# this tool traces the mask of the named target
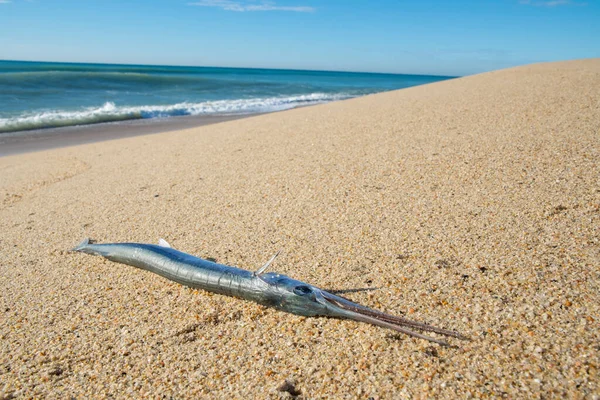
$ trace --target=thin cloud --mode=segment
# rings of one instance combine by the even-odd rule
[[[202,0],[193,3],[189,3],[189,5],[206,7],[216,7],[224,10],[237,12],[256,11],[278,11],[301,12],[314,12],[316,8],[305,6],[278,6],[275,2],[269,1],[245,1],[223,0]]]
[[[11,2],[11,0],[0,0],[0,4],[7,4]]]
[[[570,0],[557,0],[539,1],[525,0],[521,0],[520,3],[521,4],[544,7],[553,7],[569,5],[576,6],[584,6],[588,4],[581,2],[577,2]]]

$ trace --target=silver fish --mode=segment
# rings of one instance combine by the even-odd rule
[[[85,239],[72,250],[85,253],[102,256],[112,261],[137,267],[149,271],[186,286],[252,301],[270,307],[297,315],[312,317],[323,316],[365,322],[443,345],[448,346],[446,341],[415,332],[411,328],[440,334],[466,340],[466,337],[456,332],[405,319],[368,308],[304,282],[296,280],[281,274],[264,272],[275,259],[277,254],[258,270],[253,272],[208,261],[171,248],[167,242],[161,239],[158,245],[134,243],[95,244]]]

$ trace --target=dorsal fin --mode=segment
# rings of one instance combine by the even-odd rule
[[[254,276],[258,276],[259,275],[267,269],[273,262],[280,253],[281,251],[280,249],[270,260],[255,272],[254,271]]]
[[[171,248],[171,246],[167,241],[162,238],[160,238],[158,242],[158,245],[162,247],[169,248]]]

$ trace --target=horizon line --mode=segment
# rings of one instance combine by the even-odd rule
[[[296,68],[254,67],[225,66],[207,65],[196,65],[186,64],[182,65],[168,64],[151,64],[129,63],[90,62],[86,61],[58,61],[36,60],[27,60],[5,59],[0,56],[0,62],[4,61],[9,62],[17,62],[59,64],[57,63],[68,64],[84,64],[107,65],[133,66],[164,67],[178,67],[201,68],[245,69],[264,70],[298,71],[315,72],[336,72],[362,74],[396,75],[404,75],[427,76],[454,78],[471,75],[473,74],[463,75],[429,74],[417,73],[383,72],[364,71],[344,70],[313,69],[305,68]]]

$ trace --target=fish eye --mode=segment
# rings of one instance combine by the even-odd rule
[[[306,295],[312,293],[312,289],[310,287],[303,285],[299,285],[301,286],[296,286],[293,291],[296,294],[301,296]]]

